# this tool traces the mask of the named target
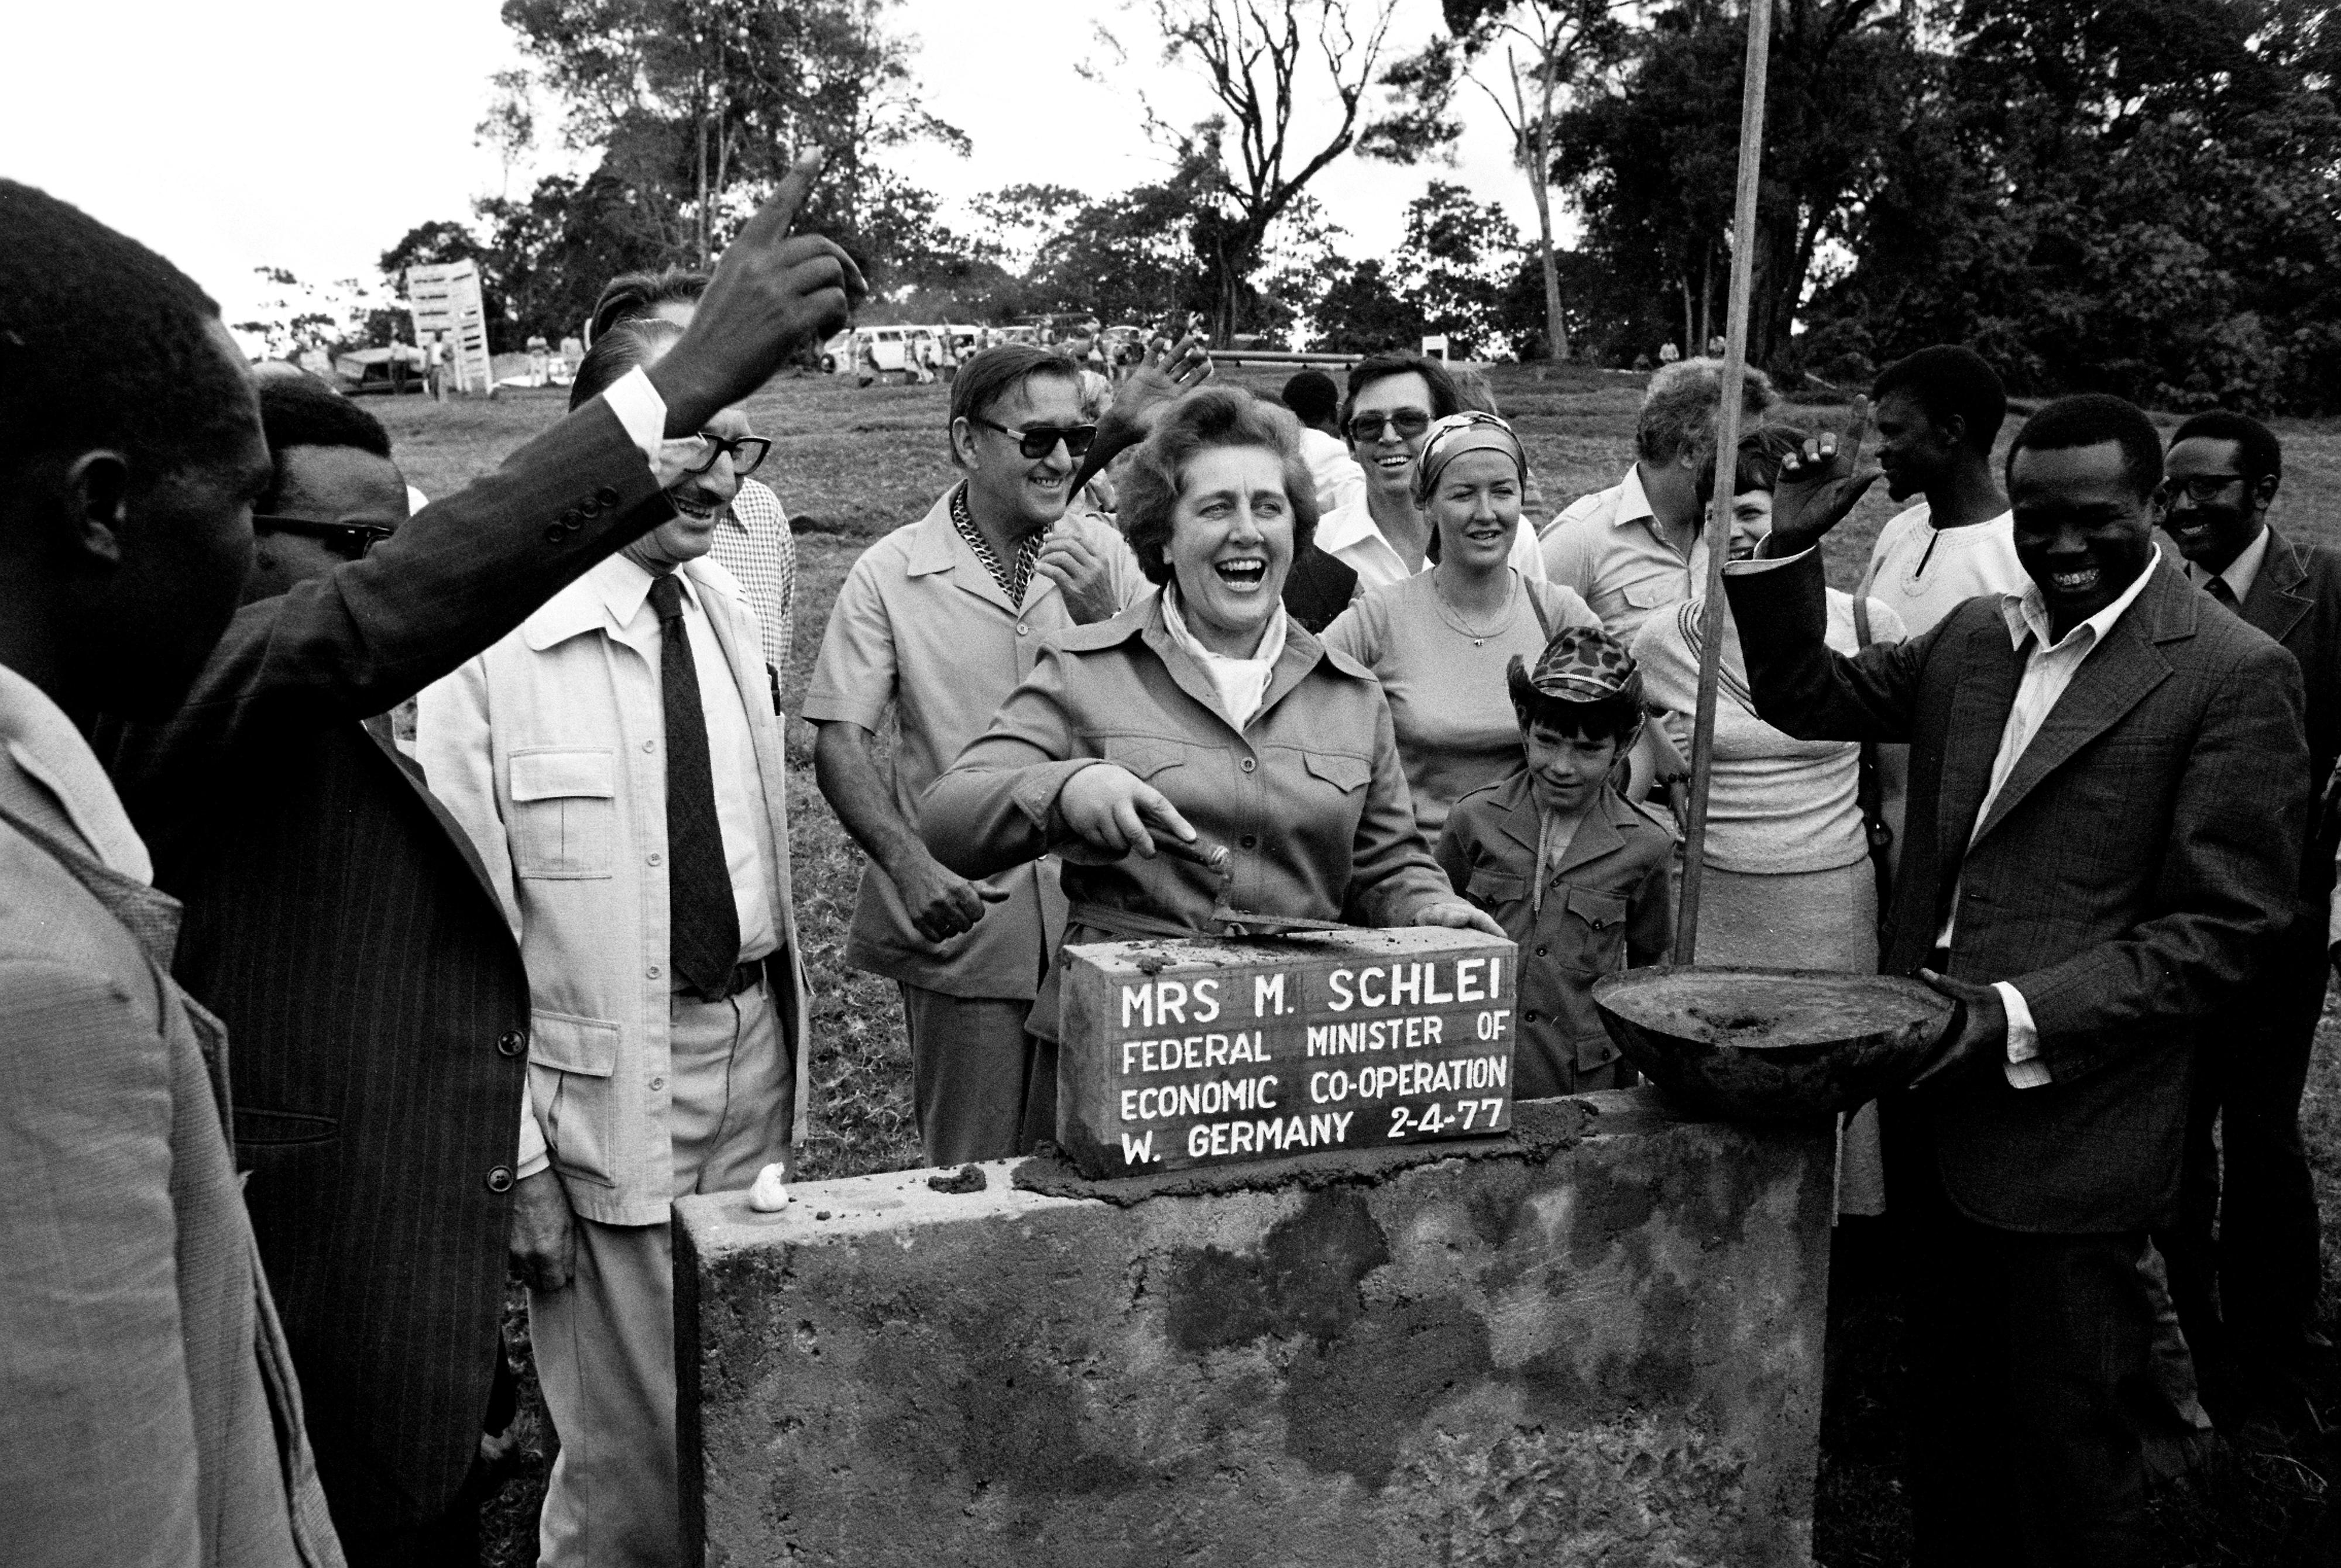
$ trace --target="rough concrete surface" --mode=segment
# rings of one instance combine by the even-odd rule
[[[756,1216],[736,1196],[686,1199],[676,1207],[685,1503],[709,1563],[1051,1568],[1054,1565],[1806,1564],[1808,1560],[1826,1293],[1832,1142],[1827,1123],[1754,1128],[1683,1119],[1647,1091],[1583,1097],[1569,1114],[1595,1113],[1589,1136],[1524,1145],[1517,1155],[1411,1165],[1333,1184],[1162,1196],[1128,1206],[1019,1188],[1001,1165],[981,1193],[938,1193],[920,1171],[801,1186],[786,1212]]]

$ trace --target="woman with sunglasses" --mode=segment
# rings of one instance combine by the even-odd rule
[[[1272,915],[1334,920],[1353,910],[1373,924],[1464,926],[1497,934],[1493,921],[1455,894],[1415,826],[1384,699],[1369,673],[1296,625],[1280,602],[1284,576],[1316,524],[1314,489],[1290,412],[1236,389],[1203,389],[1169,408],[1122,473],[1123,528],[1141,570],[1161,589],[1105,623],[1061,632],[978,738],[924,793],[919,829],[931,852],[963,877],[991,876],[1061,851],[1070,944],[1209,932],[1223,884],[1219,871],[1160,850],[1163,839],[1225,848],[1233,903]],[[1035,1035],[1056,1038],[1057,973],[1053,964],[1031,1016]]]
[[[1529,464],[1509,424],[1491,414],[1466,411],[1435,422],[1425,433],[1411,471],[1412,500],[1431,527],[1428,571],[1367,589],[1324,632],[1324,643],[1370,667],[1383,683],[1419,827],[1434,844],[1454,802],[1473,789],[1499,781],[1520,766],[1521,742],[1504,674],[1513,655],[1533,666],[1553,634],[1568,625],[1599,626],[1599,620],[1575,590],[1524,577],[1513,563]]]
[[[1433,422],[1457,413],[1462,406],[1455,380],[1441,362],[1420,355],[1387,354],[1368,357],[1350,371],[1340,424],[1353,456],[1367,478],[1364,495],[1326,514],[1320,521],[1316,546],[1357,571],[1360,591],[1420,574],[1435,561],[1434,530],[1414,492],[1413,472]],[[1542,581],[1548,574],[1532,531],[1517,526],[1508,559],[1524,580]]]

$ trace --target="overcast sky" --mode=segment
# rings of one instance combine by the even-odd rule
[[[274,264],[312,281],[374,276],[377,255],[418,222],[468,217],[472,198],[498,193],[504,173],[495,154],[473,143],[495,71],[521,63],[495,0],[406,0],[378,5],[335,0],[80,0],[8,8],[8,89],[0,94],[0,174],[44,187],[161,251],[212,291],[234,315],[256,296],[251,269]],[[1019,183],[1055,183],[1104,194],[1160,175],[1164,164],[1145,136],[1135,94],[1150,91],[1167,117],[1183,124],[1204,112],[1200,92],[1162,67],[1118,0],[906,0],[897,25],[921,43],[915,64],[932,112],[970,134],[971,158],[918,150],[893,160],[903,173],[957,204],[977,193]],[[1312,186],[1360,256],[1385,253],[1399,240],[1404,207],[1432,173],[1341,159]],[[1534,230],[1523,180],[1508,164],[1500,122],[1480,101],[1470,105],[1460,166],[1439,174],[1507,206],[1526,235]],[[1411,49],[1438,24],[1438,0],[1402,0],[1393,44]],[[1122,30],[1132,58],[1118,69],[1093,36],[1100,20]],[[1085,60],[1108,65],[1106,86],[1081,80],[1074,67]]]

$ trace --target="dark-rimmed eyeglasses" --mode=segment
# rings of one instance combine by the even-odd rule
[[[2182,494],[2199,505],[2216,501],[2227,488],[2246,477],[2239,473],[2173,476],[2169,481],[2173,501]]]
[[[393,536],[396,526],[374,523],[330,521],[255,513],[251,520],[257,533],[284,533],[317,539],[332,551],[353,561],[364,558],[377,545]]]
[[[744,478],[753,473],[768,455],[772,443],[770,439],[752,436],[725,438],[702,430],[696,439],[704,444],[706,454],[703,460],[681,471],[683,475],[695,476],[708,473],[727,452],[732,457],[732,471],[736,477]]]
[[[1386,425],[1394,428],[1400,440],[1411,440],[1423,434],[1432,423],[1431,416],[1419,410],[1401,409],[1389,414],[1368,412],[1356,414],[1348,423],[1347,432],[1351,442],[1362,443],[1380,440]]]
[[[1079,460],[1087,453],[1096,436],[1098,426],[1087,423],[1066,426],[1032,426],[1019,431],[979,416],[969,415],[970,422],[1010,436],[1017,441],[1020,454],[1030,461],[1047,457],[1061,440],[1070,457]]]

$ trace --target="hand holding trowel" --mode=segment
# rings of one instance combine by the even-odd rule
[[[1272,915],[1234,908],[1230,901],[1233,874],[1231,851],[1225,846],[1200,839],[1189,843],[1166,834],[1155,838],[1156,849],[1214,872],[1218,879],[1218,892],[1207,919],[1222,936],[1271,938],[1301,932],[1352,929],[1342,922]]]

